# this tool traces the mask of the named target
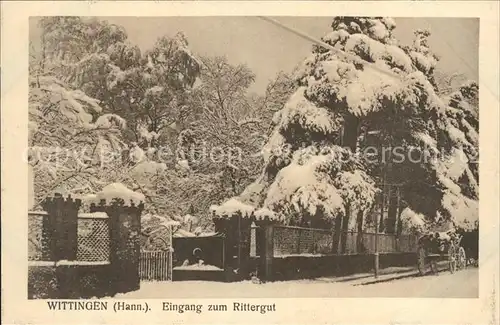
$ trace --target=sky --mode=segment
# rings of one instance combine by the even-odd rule
[[[186,35],[191,51],[196,54],[206,56],[225,55],[231,64],[246,64],[256,75],[256,80],[250,90],[260,93],[264,91],[269,81],[280,71],[289,72],[310,53],[312,46],[311,42],[256,17],[101,17],[111,23],[123,26],[126,30],[130,41],[144,50],[151,48],[158,37],[165,35],[172,36],[181,31]],[[461,73],[474,80],[478,80],[479,20],[474,18],[422,18],[395,18],[397,26],[394,33],[402,44],[411,44],[414,30],[426,28],[432,32],[429,42],[431,49],[441,58],[437,68],[447,73]],[[278,21],[316,38],[320,38],[330,31],[331,17],[273,17]],[[30,26],[30,39],[36,40],[40,34],[38,29],[33,22]]]

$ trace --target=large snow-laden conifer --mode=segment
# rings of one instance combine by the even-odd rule
[[[258,206],[262,205],[291,218],[296,215],[309,220],[320,210],[323,218],[330,219],[347,207],[351,210],[365,210],[375,201],[375,183],[380,183],[382,166],[380,160],[366,161],[362,147],[402,147],[406,155],[411,150],[420,154],[427,150],[435,154],[433,158],[415,163],[405,160],[385,167],[386,181],[404,184],[402,190],[402,199],[409,208],[431,220],[441,217],[454,220],[462,226],[466,219],[477,220],[477,178],[472,177],[478,172],[469,160],[477,150],[477,128],[464,117],[471,118],[470,114],[442,99],[435,92],[433,73],[438,59],[430,50],[427,41],[429,31],[416,31],[412,46],[401,46],[392,34],[396,24],[391,18],[365,18],[335,17],[332,23],[332,31],[322,39],[342,53],[316,47],[296,74],[299,87],[272,122],[276,125],[264,150],[265,167],[260,178],[241,194],[241,200]],[[321,149],[331,147],[351,152],[350,164],[342,164],[338,169],[318,171],[322,164],[308,166],[308,162],[300,161],[296,152],[311,146],[318,148],[310,160],[337,165],[340,155],[325,155]],[[456,94],[451,97],[464,105],[464,98]],[[458,211],[466,208],[468,214],[459,216]],[[357,173],[355,177],[346,177],[346,173]],[[371,68],[365,61],[371,63],[376,69]]]

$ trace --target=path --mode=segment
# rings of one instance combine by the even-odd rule
[[[372,284],[365,284],[375,280],[371,278],[364,278],[347,282],[336,282],[336,278],[324,278],[309,280],[300,280],[258,284],[247,281],[235,283],[227,283],[200,281],[158,282],[141,282],[141,290],[117,296],[117,298],[234,298],[282,298],[305,297],[325,298],[358,297],[426,297],[473,298],[478,296],[478,289],[479,275],[478,268],[471,267],[452,274],[447,271],[442,271],[438,275],[416,276],[408,275],[404,278]]]

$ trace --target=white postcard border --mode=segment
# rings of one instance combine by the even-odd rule
[[[499,68],[499,6],[497,1],[455,1],[393,2],[389,1],[337,2],[291,2],[251,1],[220,2],[212,1],[168,2],[146,1],[49,2],[37,1],[17,2],[2,2],[2,98],[2,250],[2,316],[4,324],[175,324],[218,323],[237,324],[276,323],[285,324],[311,323],[400,324],[493,324],[498,322],[499,236],[498,178],[499,174],[498,136],[499,124],[498,74]],[[329,16],[337,15],[453,17],[480,17],[480,140],[481,173],[480,208],[481,222],[480,253],[480,299],[357,298],[305,299],[241,299],[246,302],[265,303],[276,303],[277,312],[264,314],[227,312],[222,315],[217,313],[185,314],[166,313],[161,311],[161,300],[146,300],[155,310],[147,314],[134,314],[107,312],[56,312],[48,310],[46,301],[27,301],[27,221],[26,217],[27,195],[27,168],[22,162],[27,136],[28,52],[28,17],[47,15],[110,16],[210,16],[214,15],[229,16],[263,15],[270,16]],[[232,304],[235,300],[205,299],[193,301],[180,299],[175,302],[224,303]]]

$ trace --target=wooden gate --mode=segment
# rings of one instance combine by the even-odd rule
[[[172,251],[142,251],[140,255],[139,272],[141,282],[142,281],[172,281]]]

